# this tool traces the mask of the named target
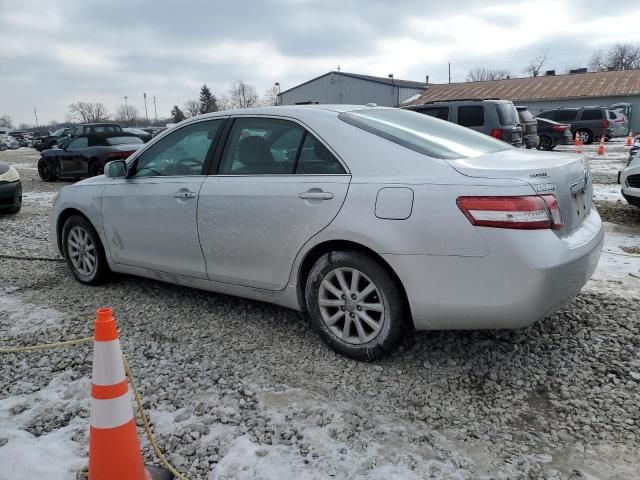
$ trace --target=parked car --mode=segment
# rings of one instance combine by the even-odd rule
[[[131,134],[136,136],[142,140],[146,143],[152,139],[154,135],[142,129],[132,128],[124,128],[123,131],[124,131]]]
[[[588,107],[570,108],[564,107],[541,112],[537,117],[552,120],[560,123],[571,125],[571,134],[574,139],[577,132],[584,144],[591,144],[594,140],[599,140],[602,135],[610,139],[613,135],[609,120],[609,111],[607,107],[593,106]]]
[[[0,162],[0,214],[6,214],[4,213],[14,214],[20,211],[22,204],[22,184],[17,170],[12,166],[4,162]]]
[[[516,146],[521,146],[523,132],[517,110],[511,101],[501,100],[488,100],[472,99],[470,100],[437,101],[409,107],[408,109],[467,127],[486,134]]]
[[[123,132],[121,133],[85,134],[71,140],[64,148],[56,148],[44,150],[38,162],[38,172],[41,179],[48,182],[67,177],[75,178],[90,177],[102,174],[105,163],[112,160],[127,158],[144,143],[136,136]]]
[[[34,147],[39,151],[45,150],[57,145],[61,139],[68,138],[71,133],[73,129],[71,128],[60,128],[53,132],[51,135],[34,140]]]
[[[19,147],[27,147],[28,145],[24,132],[12,131],[14,132],[11,132],[10,136],[13,137],[16,142],[18,142]]]
[[[144,127],[140,129],[143,130],[147,132],[152,134],[154,137],[163,131],[166,130],[167,127]]]
[[[625,137],[628,132],[628,121],[626,116],[622,111],[616,110],[609,110],[608,112],[610,125],[612,132],[612,137]]]
[[[542,118],[536,118],[537,124],[537,131],[539,138],[539,149],[550,151],[558,145],[564,145],[573,143],[573,138],[571,134],[571,126],[568,124],[563,124],[550,120]]]
[[[512,328],[528,325],[553,311],[576,294],[593,273],[599,257],[604,235],[601,219],[593,206],[590,167],[581,157],[521,150],[466,128],[403,109],[341,105],[268,107],[211,113],[189,119],[135,151],[127,160],[108,162],[104,174],[63,188],[52,208],[49,236],[78,281],[91,285],[105,281],[110,270],[274,303],[309,312],[311,323],[325,342],[344,355],[363,360],[376,358],[396,347],[407,323],[420,329]]]
[[[70,135],[71,139],[82,135],[89,134],[114,133],[122,133],[123,129],[118,124],[112,123],[89,123],[85,124],[81,124],[74,127]]]
[[[0,151],[4,151],[8,149],[7,145],[4,140],[0,139]]]
[[[537,121],[526,106],[515,106],[523,129],[523,142],[527,149],[538,148],[540,140],[537,131]]]
[[[620,191],[629,204],[640,208],[640,136],[636,136],[630,152],[629,159],[626,167],[621,170],[618,175],[618,180],[622,187]]]
[[[20,148],[20,145],[18,141],[12,136],[8,136],[5,141],[4,143],[5,143],[8,149],[12,149],[14,150]]]

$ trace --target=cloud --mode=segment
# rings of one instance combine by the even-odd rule
[[[542,47],[550,48],[550,67],[585,66],[593,50],[620,40],[640,42],[640,7],[632,0],[606,2],[567,0],[531,2],[514,0],[449,2],[417,0],[390,2],[386,0],[238,0],[231,2],[157,0],[153,2],[134,0],[63,0],[11,2],[0,0],[0,114],[9,113],[17,123],[32,122],[33,105],[38,106],[39,118],[64,120],[69,102],[80,101],[102,101],[113,113],[127,94],[129,101],[143,111],[142,93],[157,97],[159,114],[167,116],[172,105],[197,97],[200,84],[207,83],[217,95],[224,94],[234,80],[242,79],[263,91],[279,81],[283,90],[340,66],[345,71],[418,80],[447,81],[449,60],[454,81],[462,81],[468,70],[477,65],[507,69],[517,76]]]

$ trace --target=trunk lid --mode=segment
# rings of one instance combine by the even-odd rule
[[[516,149],[511,149],[483,156],[447,161],[453,168],[463,175],[476,178],[511,179],[521,180],[531,185],[536,194],[554,194],[560,206],[564,227],[557,232],[561,235],[568,235],[580,226],[592,208],[592,187],[591,174],[588,162],[578,155],[547,152],[532,152]]]

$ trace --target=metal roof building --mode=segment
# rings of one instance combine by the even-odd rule
[[[278,104],[283,105],[288,105],[314,103],[327,104],[360,104],[375,103],[381,106],[397,106],[414,96],[422,93],[426,85],[424,82],[417,82],[385,77],[377,77],[336,71],[332,71],[284,91],[278,94]]]
[[[495,98],[511,100],[518,105],[527,105],[534,115],[544,110],[560,107],[574,107],[598,105],[608,106],[619,103],[631,103],[631,127],[634,132],[640,131],[640,70],[623,70],[619,71],[591,72],[556,75],[551,71],[545,76],[488,81],[445,84],[430,84],[418,99],[408,102],[407,105],[418,105],[434,101],[476,98]]]

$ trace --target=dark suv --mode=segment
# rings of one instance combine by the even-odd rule
[[[541,112],[537,117],[548,119],[571,126],[571,133],[574,138],[577,133],[584,144],[589,144],[603,135],[607,138],[611,138],[613,133],[609,123],[608,108],[601,106],[587,106],[578,108],[558,108]]]
[[[523,130],[523,137],[524,143],[527,149],[538,148],[540,141],[537,131],[537,121],[526,106],[516,106],[517,110]]]
[[[415,105],[408,108],[417,112],[432,116],[476,130],[519,147],[522,145],[522,129],[517,110],[511,101],[490,99],[491,100],[473,99],[466,100],[437,101],[419,105]]]

